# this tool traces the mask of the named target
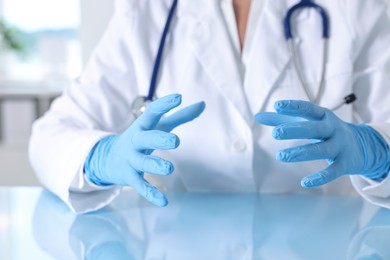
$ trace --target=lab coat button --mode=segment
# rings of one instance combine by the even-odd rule
[[[234,149],[238,152],[243,152],[246,148],[247,147],[245,142],[241,140],[236,140],[233,144]]]

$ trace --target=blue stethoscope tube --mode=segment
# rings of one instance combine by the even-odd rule
[[[323,32],[322,37],[325,39],[329,39],[330,36],[329,31],[329,19],[327,13],[324,8],[323,8],[317,4],[316,4],[311,0],[301,0],[301,2],[300,2],[289,9],[286,16],[284,20],[284,28],[286,41],[293,38],[291,22],[293,15],[298,11],[305,8],[314,8],[320,15],[322,19],[322,26]]]
[[[154,66],[151,79],[148,95],[146,99],[150,101],[152,101],[156,90],[157,82],[158,75],[161,62],[165,45],[167,35],[168,35],[173,16],[175,12],[178,2],[178,0],[174,0],[169,12],[169,13],[164,29],[160,42],[158,52]]]
[[[157,84],[157,80],[159,75],[160,67],[162,59],[167,36],[169,32],[175,11],[176,11],[178,0],[174,0],[170,8],[169,12],[164,28],[162,36],[160,40],[158,51],[154,64],[149,87],[149,91],[147,96],[140,96],[135,99],[132,105],[132,113],[136,118],[140,116],[144,111],[149,103],[153,101],[156,92]]]
[[[285,37],[289,45],[294,67],[296,71],[300,82],[309,100],[314,103],[318,103],[323,91],[324,85],[325,68],[327,52],[327,42],[330,36],[329,29],[329,19],[326,10],[311,0],[301,0],[300,2],[289,9],[284,20],[284,29]],[[304,82],[302,74],[298,64],[294,45],[291,21],[295,13],[305,8],[313,8],[318,12],[322,19],[322,36],[324,40],[324,45],[322,74],[318,93],[316,98],[312,98],[309,93],[308,88]],[[174,14],[177,8],[178,0],[174,0],[170,9],[164,28],[160,42],[157,55],[154,64],[148,94],[147,96],[140,96],[135,99],[132,105],[132,112],[135,117],[140,116],[144,111],[149,103],[153,101],[156,91],[158,78],[165,45],[167,36],[169,33]],[[330,110],[335,110],[339,108],[343,105],[352,103],[356,100],[356,96],[352,93],[344,98],[344,100]]]

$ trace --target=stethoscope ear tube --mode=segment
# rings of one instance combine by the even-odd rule
[[[287,41],[290,54],[292,58],[292,62],[298,78],[303,89],[308,99],[315,104],[319,103],[323,93],[324,89],[324,84],[326,72],[326,66],[328,50],[329,28],[329,19],[325,9],[310,0],[301,0],[300,2],[292,7],[288,10],[284,20],[284,27],[285,37]],[[296,52],[294,43],[294,39],[292,31],[292,19],[294,14],[305,8],[314,8],[320,15],[322,19],[323,41],[323,52],[322,63],[321,76],[319,84],[318,91],[317,95],[312,95],[309,90],[308,86],[306,86],[302,71],[300,68],[298,58]]]
[[[322,19],[322,37],[325,39],[329,39],[330,35],[329,26],[329,18],[325,9],[311,1],[312,0],[301,0],[301,2],[300,2],[289,9],[285,17],[284,22],[284,31],[286,40],[292,39],[293,37],[291,22],[292,19],[294,14],[302,9],[307,8],[313,8],[318,12]]]
[[[284,31],[291,57],[292,57],[292,64],[296,72],[299,81],[303,89],[308,100],[318,105],[322,96],[323,96],[326,71],[326,65],[328,53],[328,40],[330,36],[329,29],[329,18],[325,9],[320,6],[316,4],[311,0],[301,0],[300,2],[292,7],[288,10],[284,20]],[[316,10],[321,17],[322,21],[323,54],[322,61],[321,77],[318,88],[318,93],[315,95],[310,92],[303,75],[296,52],[294,43],[294,39],[292,31],[292,24],[293,14],[305,8],[312,8]],[[343,105],[352,103],[356,100],[356,96],[353,94],[349,94],[351,95],[346,96],[342,102],[330,110],[335,111]]]
[[[356,94],[352,93],[350,94],[345,97],[344,98],[342,102],[341,102],[337,105],[331,108],[331,111],[335,111],[341,107],[346,104],[351,104],[357,100]]]
[[[323,93],[324,83],[324,79],[326,72],[326,61],[328,45],[329,31],[329,19],[325,9],[310,0],[301,0],[300,2],[289,9],[284,20],[284,27],[285,37],[288,43],[294,66],[303,89],[308,99],[317,105]],[[318,94],[313,98],[310,94],[308,88],[305,83],[298,62],[295,49],[292,31],[291,21],[295,12],[304,8],[314,8],[320,15],[322,19],[323,35],[324,41],[323,64]],[[157,86],[157,81],[164,49],[167,35],[168,35],[175,11],[178,4],[178,0],[173,0],[164,28],[155,62],[153,68],[148,95],[146,96],[140,96],[133,101],[132,108],[132,113],[136,118],[141,115],[149,103],[154,99]],[[352,94],[347,96],[341,105],[351,103],[356,100],[356,96]],[[338,106],[333,109],[336,109],[340,106]]]
[[[323,96],[325,79],[326,71],[326,64],[328,52],[328,39],[325,38],[323,44],[323,53],[321,71],[321,75],[319,84],[318,88],[318,92],[316,95],[312,95],[309,90],[309,88],[305,82],[303,74],[297,57],[293,38],[289,38],[287,42],[288,43],[288,47],[291,57],[293,66],[299,81],[306,96],[308,100],[315,104],[319,104],[320,102],[321,97]]]
[[[345,102],[345,104],[350,104],[356,101],[357,98],[355,94],[354,95],[353,93],[349,95],[344,98]]]

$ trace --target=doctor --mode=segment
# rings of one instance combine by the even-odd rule
[[[82,75],[64,90],[63,95],[54,102],[49,112],[35,123],[30,142],[30,160],[42,184],[56,194],[76,212],[81,213],[96,210],[110,203],[120,192],[123,186],[130,186],[155,205],[166,206],[168,201],[161,191],[172,190],[235,192],[347,194],[357,192],[372,203],[390,208],[389,146],[390,140],[390,90],[390,20],[386,12],[386,3],[381,0],[365,0],[315,1],[327,10],[331,24],[329,44],[323,90],[319,89],[322,58],[321,22],[314,9],[305,9],[294,17],[294,43],[307,91],[314,96],[321,92],[316,106],[310,102],[297,77],[284,35],[283,20],[287,10],[296,4],[297,0],[260,1],[202,0],[180,0],[169,30],[157,80],[156,99],[138,119],[132,113],[132,103],[138,97],[148,95],[151,75],[165,22],[173,0],[120,0],[108,29]],[[345,105],[332,112],[327,108],[333,108],[350,92],[358,96],[354,105]],[[369,125],[357,124],[356,115]]]

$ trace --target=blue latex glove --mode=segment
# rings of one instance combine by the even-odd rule
[[[99,141],[91,151],[84,165],[84,171],[88,179],[98,185],[109,185],[114,184],[124,186],[131,186],[140,194],[152,203],[158,206],[166,206],[168,202],[165,196],[156,188],[147,182],[144,178],[144,172],[160,175],[168,175],[172,173],[174,168],[172,163],[163,159],[150,155],[155,149],[166,150],[178,148],[180,141],[177,135],[168,132],[176,127],[197,118],[203,111],[205,107],[205,103],[201,102],[187,107],[179,111],[168,117],[162,118],[163,115],[181,104],[181,95],[174,94],[159,99],[151,103],[144,112],[126,131],[121,134],[108,136]]]
[[[284,162],[299,162],[326,159],[330,163],[328,167],[318,172],[304,178],[301,182],[302,187],[308,188],[322,185],[330,182],[341,176],[351,174],[359,174],[377,181],[383,180],[387,175],[390,169],[390,153],[389,146],[380,134],[368,125],[347,123],[338,118],[334,113],[327,109],[317,106],[305,101],[299,101],[287,100],[275,102],[275,109],[277,113],[264,112],[256,115],[256,121],[264,125],[275,126],[273,133],[273,137],[278,140],[301,139],[309,139],[313,140],[311,143],[279,151],[276,156],[277,160]]]

